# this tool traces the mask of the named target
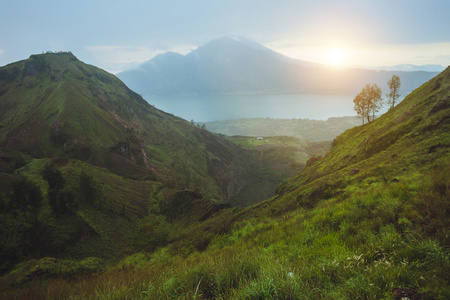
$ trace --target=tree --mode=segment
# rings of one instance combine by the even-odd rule
[[[99,186],[96,180],[90,175],[83,171],[82,171],[79,178],[79,191],[81,198],[81,202],[85,203],[86,204],[93,205],[98,203],[101,207],[102,194]]]
[[[382,93],[381,88],[380,88],[375,84],[370,87],[370,93],[369,93],[371,101],[369,107],[370,107],[370,111],[372,114],[372,122],[375,118],[375,114],[380,110],[383,105],[382,98]],[[370,118],[368,118],[368,122],[370,122]]]
[[[401,85],[399,76],[395,75],[394,74],[390,80],[389,80],[387,84],[388,84],[390,91],[386,96],[388,97],[388,102],[391,106],[392,109],[395,105],[396,101],[400,96],[399,91],[400,83]]]
[[[74,204],[74,196],[72,192],[67,190],[63,190],[49,189],[48,194],[49,203],[54,212],[58,214],[63,214],[71,212],[70,208],[73,208]]]
[[[58,169],[54,168],[51,164],[47,164],[42,172],[42,175],[44,179],[48,182],[50,189],[61,190],[63,189],[65,184],[65,180],[62,174]]]
[[[354,109],[357,113],[362,119],[364,125],[365,118],[369,122],[374,121],[375,115],[379,110],[382,106],[382,99],[381,97],[382,93],[380,88],[375,84],[371,85],[367,84],[358,95],[353,99],[354,105]]]
[[[364,121],[368,110],[366,106],[366,101],[362,94],[362,92],[361,92],[353,99],[354,105],[354,110],[356,111],[357,115],[361,117],[362,119],[363,124],[364,126]]]
[[[69,208],[73,207],[74,203],[74,198],[73,193],[68,190],[64,189],[66,182],[61,171],[54,167],[50,164],[47,164],[42,172],[42,177],[48,182],[49,186],[47,195],[50,205],[54,211],[58,214],[63,214],[69,212]]]
[[[21,177],[21,178],[13,182],[12,183],[12,196],[13,198],[12,207],[23,214],[25,222],[28,222],[27,212],[30,211],[34,213],[37,222],[37,214],[40,206],[42,202],[43,198],[40,188],[25,177]]]

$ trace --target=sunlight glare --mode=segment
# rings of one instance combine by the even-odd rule
[[[330,47],[326,50],[326,57],[325,61],[328,65],[337,66],[344,66],[346,62],[346,53],[344,49],[345,48],[334,46]]]

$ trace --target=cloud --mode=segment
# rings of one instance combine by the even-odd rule
[[[85,48],[93,57],[97,61],[97,65],[98,65],[110,72],[116,73],[128,68],[131,68],[145,61],[150,59],[162,51],[147,48],[145,47],[117,46],[106,46],[98,45],[96,46],[86,46]]]
[[[117,73],[121,71],[135,67],[140,64],[151,59],[157,55],[169,51],[176,52],[182,54],[186,54],[196,47],[189,45],[181,45],[173,47],[162,46],[156,47],[130,46],[110,46],[98,45],[96,46],[86,46],[85,48],[93,57],[97,61],[97,65],[113,73]]]

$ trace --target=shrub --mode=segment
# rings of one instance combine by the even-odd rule
[[[100,258],[94,257],[89,257],[79,262],[80,268],[78,268],[82,271],[89,272],[93,272],[98,271],[101,269],[103,262]]]
[[[38,278],[59,277],[66,277],[95,272],[101,270],[103,263],[101,259],[94,257],[89,257],[80,261],[58,259],[51,257],[45,257],[38,260],[32,261],[28,264],[24,264],[23,267],[15,272],[24,274],[16,279],[16,283],[21,283]]]

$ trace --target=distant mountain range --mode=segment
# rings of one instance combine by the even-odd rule
[[[356,69],[336,70],[323,65],[289,58],[255,42],[244,39],[236,39],[224,37],[210,42],[185,55],[169,52],[161,54],[142,64],[138,68],[116,74],[120,79],[135,91],[146,96],[155,95],[186,94],[206,94],[283,93],[328,94],[352,95],[356,93],[367,83],[377,83],[383,90],[387,90],[387,81],[395,74],[399,75],[402,83],[400,93],[405,95],[438,74],[435,67],[427,67],[427,71],[418,71],[410,66],[403,66],[397,70],[378,70]]]
[[[439,72],[442,72],[445,68],[444,66],[440,65],[433,64],[421,65],[403,64],[399,64],[401,65],[388,66],[384,66],[368,68],[369,69],[375,70],[396,71],[404,71],[408,72],[415,71]]]

